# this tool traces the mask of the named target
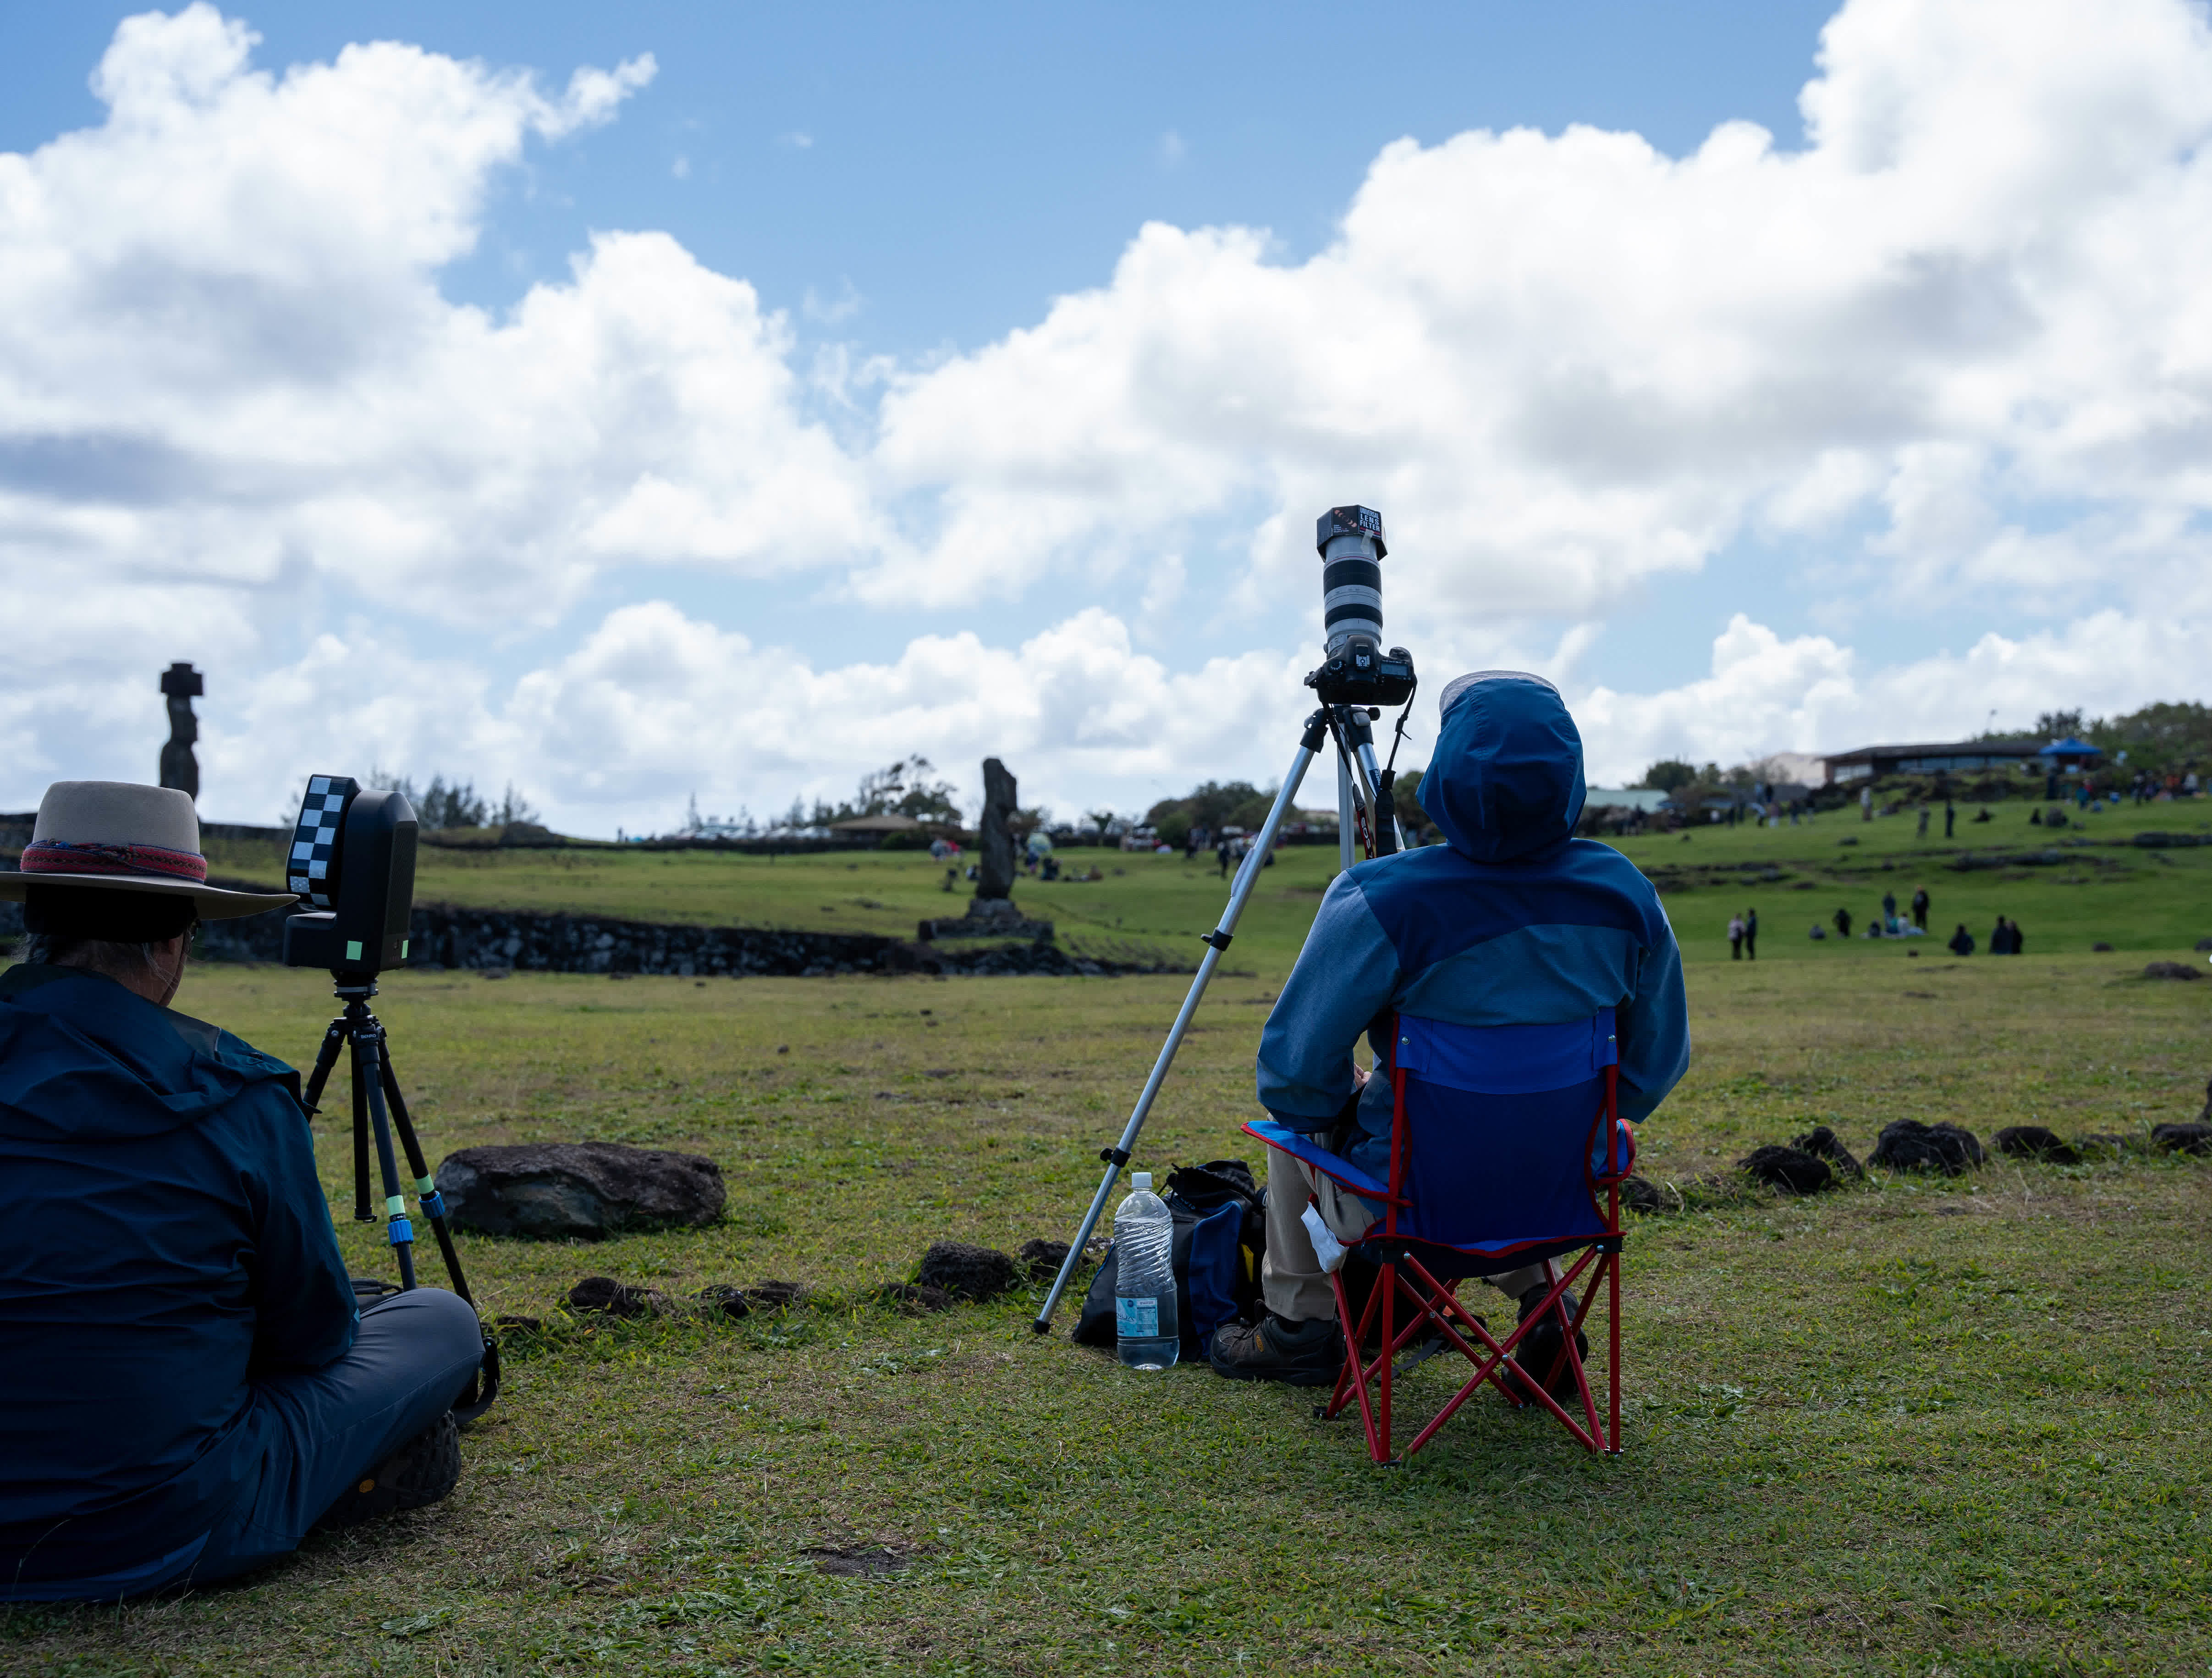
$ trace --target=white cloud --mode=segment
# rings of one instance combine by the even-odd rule
[[[1478,132],[1383,149],[1325,250],[1288,262],[1260,229],[1145,226],[1102,283],[971,352],[898,367],[853,344],[816,345],[802,376],[792,323],[659,232],[607,230],[503,313],[449,302],[440,274],[477,248],[494,185],[528,152],[610,120],[654,75],[650,54],[543,89],[530,77],[387,41],[276,74],[253,67],[252,31],[203,4],[125,20],[94,76],[105,120],[0,162],[0,570],[21,623],[0,678],[7,802],[142,727],[152,672],[178,655],[220,665],[247,701],[210,733],[210,761],[248,802],[337,749],[505,780],[592,825],[718,784],[722,804],[841,789],[860,768],[921,748],[956,771],[998,750],[1055,800],[1221,772],[1268,776],[1298,711],[1298,654],[1248,649],[1180,673],[1149,650],[1310,590],[1312,513],[1356,498],[1386,510],[1392,623],[1433,669],[1507,660],[1577,679],[1602,626],[1751,533],[1818,584],[1829,635],[1785,635],[1737,615],[1703,678],[1665,693],[1589,689],[1577,702],[1601,779],[1668,754],[1729,758],[1892,733],[1945,734],[2067,702],[2107,708],[2196,690],[2212,611],[2212,31],[2183,0],[2106,0],[2089,28],[2070,0],[1852,0],[1825,31],[1802,149],[1732,123],[1681,159],[1618,132]],[[872,663],[828,645],[775,651],[656,601],[620,605],[646,567],[680,566],[843,599],[855,614],[1004,603],[994,635],[927,635]],[[410,660],[403,650],[425,622],[483,638],[550,631],[534,673],[495,684],[479,660]],[[1887,658],[1880,624],[1901,610],[1959,623],[1963,654]],[[800,313],[833,324],[859,303],[849,287]],[[1247,556],[1231,584],[1206,556],[1224,544]],[[1128,623],[1096,602],[1127,584]]]

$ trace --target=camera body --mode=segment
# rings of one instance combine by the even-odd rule
[[[314,906],[286,920],[282,958],[286,966],[327,969],[341,984],[365,982],[406,959],[419,824],[405,795],[393,790],[363,790],[349,776],[316,775],[310,779],[287,860],[287,885]]]
[[[1356,505],[1330,508],[1317,520],[1316,543],[1323,567],[1325,661],[1304,678],[1323,703],[1396,707],[1410,700],[1417,682],[1411,654],[1403,647],[1382,648],[1381,561],[1388,555],[1382,518],[1376,510]]]

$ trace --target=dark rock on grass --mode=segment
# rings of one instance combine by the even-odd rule
[[[1993,1140],[1997,1152],[2013,1158],[2069,1165],[2081,1163],[2080,1152],[2048,1128],[2037,1125],[2010,1126],[1998,1131]]]
[[[2198,952],[2212,952],[2212,936],[2198,939],[2192,948]]]
[[[751,1304],[743,1289],[731,1284],[719,1283],[707,1286],[699,1290],[696,1297],[710,1314],[718,1313],[741,1321],[751,1314]]]
[[[1804,1135],[1792,1139],[1790,1146],[1825,1161],[1838,1177],[1860,1178],[1864,1175],[1863,1165],[1841,1141],[1831,1128],[1822,1124]]]
[[[913,1316],[950,1311],[957,1302],[941,1287],[915,1284],[890,1284],[878,1291],[878,1298],[899,1309],[903,1315]]]
[[[2087,1152],[2106,1153],[2116,1156],[2130,1152],[2136,1145],[2136,1140],[2121,1134],[2105,1133],[2083,1134],[2078,1140],[2078,1148]]]
[[[819,1572],[834,1577],[878,1578],[896,1574],[908,1568],[918,1551],[906,1546],[870,1546],[866,1547],[823,1547],[806,1549],[801,1553],[812,1559]]]
[[[1762,1183],[1796,1195],[1810,1195],[1829,1187],[1833,1175],[1827,1162],[1795,1146],[1768,1145],[1759,1147],[1738,1163],[1738,1168]]]
[[[522,1334],[534,1334],[543,1329],[543,1319],[535,1316],[513,1314],[500,1314],[494,1318],[494,1327]]]
[[[1625,1208],[1642,1215],[1653,1216],[1663,1214],[1667,1209],[1662,1195],[1657,1187],[1639,1175],[1632,1174],[1623,1179],[1620,1186],[1620,1202]]]
[[[1021,1278],[1014,1258],[992,1249],[957,1242],[933,1243],[925,1254],[916,1277],[917,1285],[938,1288],[957,1298],[983,1302],[1013,1290]]]
[[[2114,946],[2108,942],[2099,941],[2092,943],[2092,952],[2108,953],[2113,951]]]
[[[763,1311],[789,1310],[804,1302],[810,1292],[803,1284],[795,1281],[763,1279],[751,1288],[744,1291],[744,1296],[753,1310]]]
[[[2203,974],[2198,969],[2185,964],[2171,961],[2155,961],[2146,964],[2142,976],[2148,979],[2195,981],[2203,977]]]
[[[1945,1122],[1931,1127],[1917,1121],[1899,1120],[1883,1128],[1869,1162],[1892,1170],[1927,1170],[1954,1176],[1981,1165],[1985,1158],[1979,1143],[1971,1132]]]
[[[2153,1128],[2151,1136],[2153,1144],[2163,1151],[2202,1157],[2212,1155],[2212,1123],[2162,1123]]]
[[[1024,1243],[1017,1255],[1030,1280],[1048,1283],[1055,1278],[1068,1253],[1068,1243],[1042,1238],[1034,1238]]]
[[[708,1225],[720,1217],[726,1195],[719,1166],[702,1156],[599,1142],[471,1146],[447,1156],[438,1167],[435,1181],[456,1228],[484,1233],[543,1239],[594,1239],[632,1230]]]
[[[632,1286],[605,1276],[588,1276],[580,1280],[569,1292],[567,1302],[573,1311],[607,1315],[626,1319],[670,1314],[673,1308],[666,1296],[656,1290]]]

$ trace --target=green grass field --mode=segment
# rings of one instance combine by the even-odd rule
[[[596,1137],[710,1153],[731,1190],[721,1225],[585,1246],[465,1241],[486,1310],[548,1318],[548,1332],[514,1344],[507,1396],[465,1439],[463,1486],[438,1509],[332,1538],[242,1586],[118,1609],[16,1609],[0,1621],[0,1670],[39,1674],[927,1672],[2201,1673],[2212,1664],[2212,1458],[2206,1451],[2212,1164],[2130,1151],[2071,1168],[2002,1162],[1955,1182],[1881,1177],[1847,1191],[1640,1220],[1628,1245],[1626,1455],[1591,1462],[1548,1422],[1479,1400],[1406,1472],[1369,1466],[1354,1424],[1315,1424],[1311,1394],[1231,1385],[1196,1367],[1146,1378],[1027,1327],[1038,1296],[909,1319],[871,1301],[940,1236],[1002,1246],[1068,1231],[1184,987],[1181,980],[690,979],[399,974],[379,1004],[433,1154],[475,1142]],[[1898,1116],[2123,1134],[2197,1115],[2212,1067],[2212,984],[2142,979],[2146,952],[2182,958],[2212,927],[2212,852],[2083,851],[2124,865],[1957,875],[1899,818],[1717,832],[1625,846],[1660,878],[1690,958],[1694,1067],[1643,1135],[1645,1174],[1678,1183],[1822,1122],[1862,1152]],[[788,925],[809,902],[860,929],[945,909],[927,858],[765,860],[551,852],[427,870],[423,891],[573,909]],[[1234,954],[1247,971],[1216,984],[1144,1140],[1146,1166],[1243,1152],[1254,1042],[1334,859],[1297,850],[1268,874]],[[1210,925],[1222,894],[1211,868],[1100,853],[1106,881],[1017,891],[1031,911],[1127,937],[1174,939]],[[812,1307],[747,1322],[572,1323],[556,1308],[568,1285],[594,1272],[687,1294],[710,1282],[793,1278],[817,1290]],[[1941,925],[2016,914],[2033,954],[1957,962],[1930,940],[1810,944],[1797,922],[1927,879]],[[304,1063],[331,1009],[316,978],[274,969],[200,969],[179,1005]],[[883,1578],[825,1572],[817,1549],[887,1546],[905,1565]],[[1720,924],[1747,901],[1762,910],[1761,964],[1729,963]],[[344,1136],[325,1128],[321,1160],[335,1206],[349,1207]],[[1755,897],[1703,873],[1745,863],[1777,865]],[[356,1264],[381,1264],[374,1227],[341,1223]],[[1441,1359],[1413,1380],[1409,1416],[1446,1390]],[[2188,807],[2088,831],[2203,825]]]

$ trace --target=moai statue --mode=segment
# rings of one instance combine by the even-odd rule
[[[160,690],[165,695],[170,725],[170,738],[160,752],[159,784],[165,788],[182,789],[196,801],[200,781],[193,748],[198,738],[197,720],[191,708],[191,700],[204,694],[204,678],[189,662],[174,662],[160,679]]]
[[[976,897],[979,903],[1009,901],[1016,871],[1016,849],[1009,823],[1017,808],[1016,779],[998,759],[990,758],[983,762],[985,798],[981,823],[981,854]]]

